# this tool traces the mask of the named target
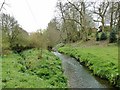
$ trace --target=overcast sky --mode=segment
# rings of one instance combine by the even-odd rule
[[[18,22],[22,27],[24,29],[29,32],[31,32],[35,31],[39,29],[44,29],[48,26],[47,25],[52,18],[54,17],[54,13],[57,0],[6,0],[6,3],[9,5],[5,5],[5,9],[7,10],[2,10],[2,12],[11,14],[12,15],[13,15]],[[0,5],[1,7],[1,3],[5,0],[0,0]]]
[[[53,17],[54,17],[54,13],[56,5],[57,0],[5,0],[8,5],[4,5],[4,6],[6,10],[2,9],[2,12],[10,14],[15,17],[15,18],[21,26],[24,29],[29,32],[37,31],[39,29],[46,29],[48,24]],[[86,1],[90,1],[94,2],[99,1],[99,0],[88,0]],[[1,5],[4,0],[0,0],[0,7]],[[61,0],[64,1],[66,0]],[[100,0],[101,1],[103,0]]]

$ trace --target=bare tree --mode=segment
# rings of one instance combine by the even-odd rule
[[[64,25],[64,30],[62,31],[66,32],[67,36],[66,34],[67,38],[67,42],[69,42],[68,38],[69,40],[69,33],[67,29],[65,16],[65,8],[66,4],[63,5],[61,1],[58,1],[57,6],[57,7],[60,11],[62,17],[61,17],[63,21]]]
[[[89,6],[89,4],[83,0],[81,1],[73,2],[69,2],[71,1],[67,0],[70,5],[72,5],[72,8],[73,6],[76,11],[77,13],[78,11],[78,18],[77,19],[71,18],[73,19],[68,18],[70,19],[68,20],[72,20],[80,25],[83,36],[82,35],[83,40],[86,40],[87,42],[88,38],[88,32],[87,28],[88,30],[87,25],[89,21],[87,21],[88,16],[87,15],[87,9]],[[87,4],[88,4],[88,5],[87,6]]]
[[[8,35],[7,36],[9,40],[9,42],[12,48],[13,41],[16,39],[17,35],[18,37],[19,32],[18,27],[19,29],[19,24],[17,22],[14,17],[12,17],[9,15],[5,14],[1,14],[1,20],[2,28],[2,32],[6,33],[3,35]],[[3,37],[4,37],[5,36],[3,36]]]
[[[118,2],[116,2],[118,1],[114,2],[111,0],[110,5],[109,3],[109,8],[107,12],[108,15],[105,16],[109,19],[110,23],[110,31],[114,30],[113,29],[113,27],[114,29],[118,20],[117,16],[118,18]],[[109,16],[109,14],[110,14],[110,15]]]
[[[97,20],[93,20],[96,22],[101,22],[102,24],[102,29],[104,33],[105,23],[105,17],[107,10],[109,6],[109,2],[108,1],[106,2],[101,2],[99,6],[97,7],[94,6],[94,10],[93,13],[98,15],[100,18]]]
[[[46,30],[48,41],[49,41],[48,46],[51,46],[52,47],[59,43],[60,37],[60,32],[57,28],[57,25],[55,24],[57,24],[55,19],[53,19],[48,23],[47,32]]]
[[[110,31],[112,31],[113,25],[113,20],[114,8],[114,2],[111,2],[111,9],[110,7],[111,11],[110,19],[111,17],[110,22]]]

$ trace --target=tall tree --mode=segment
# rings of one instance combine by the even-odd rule
[[[65,32],[66,32],[67,40],[67,42],[69,42],[68,38],[69,40],[69,33],[67,28],[65,16],[66,12],[65,7],[66,9],[66,2],[64,5],[61,0],[59,0],[57,3],[57,7],[61,14],[61,19],[64,21],[62,23],[65,25],[61,25],[65,27],[63,28],[62,28],[64,33]]]
[[[107,10],[109,6],[109,2],[108,1],[104,2],[106,1],[102,2],[99,3],[101,4],[97,7],[94,6],[94,10],[93,13],[98,15],[99,19],[97,20],[93,20],[96,22],[101,22],[102,24],[102,30],[104,33],[105,23],[105,17]]]
[[[48,41],[49,41],[48,45],[52,47],[59,43],[60,41],[60,32],[57,28],[57,24],[56,26],[57,22],[56,24],[56,19],[52,19],[48,24],[47,31],[46,30]]]
[[[87,13],[88,13],[87,10],[88,6],[89,8],[89,4],[92,4],[84,1],[85,0],[70,2],[72,1],[67,0],[67,2],[72,6],[70,8],[74,7],[73,8],[75,9],[77,16],[76,17],[78,18],[69,18],[69,20],[73,20],[75,22],[79,25],[81,29],[80,32],[82,32],[83,37],[82,35],[83,40],[86,40],[87,42],[88,38],[88,29],[87,25],[88,27],[90,23],[88,22],[91,22],[87,20],[89,19],[90,21],[89,16]]]
[[[19,25],[15,19],[15,18],[10,16],[10,15],[5,14],[1,14],[1,18],[0,22],[1,20],[1,25],[2,29],[1,29],[3,33],[6,33],[4,34],[6,38],[7,36],[9,40],[8,43],[9,41],[11,48],[12,46],[14,41],[19,33],[18,31]],[[4,37],[4,36],[3,35],[3,37]]]
[[[41,31],[42,30],[38,30],[37,32],[30,33],[29,39],[31,47],[37,48],[37,49],[41,51],[38,53],[38,58],[42,58],[42,53],[44,46],[43,46],[45,42],[44,40],[43,42],[44,38],[43,40],[43,35]]]

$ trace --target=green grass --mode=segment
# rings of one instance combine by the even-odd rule
[[[113,85],[117,85],[118,83],[118,76],[119,78],[118,69],[118,47],[116,46],[108,46],[102,47],[94,46],[82,48],[78,47],[74,48],[70,46],[67,46],[59,48],[59,52],[61,52],[71,56],[77,59],[86,66],[93,72],[93,74],[105,79],[109,80],[109,82]]]
[[[39,50],[35,49],[31,49],[23,52],[19,55],[20,54],[13,54],[15,53],[5,56],[2,57],[2,88],[63,88],[67,87],[67,80],[65,76],[64,77],[61,64],[61,60],[60,60],[54,55],[46,50],[43,51],[43,58],[39,59],[38,60]]]

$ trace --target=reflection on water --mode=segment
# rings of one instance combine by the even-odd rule
[[[68,84],[70,88],[109,88],[113,87],[109,85],[107,81],[99,79],[96,77],[92,75],[91,75],[90,71],[87,70],[84,66],[80,65],[80,63],[73,58],[70,57],[59,53],[60,52],[52,52],[62,60],[62,64],[64,71],[65,74],[68,79]]]

